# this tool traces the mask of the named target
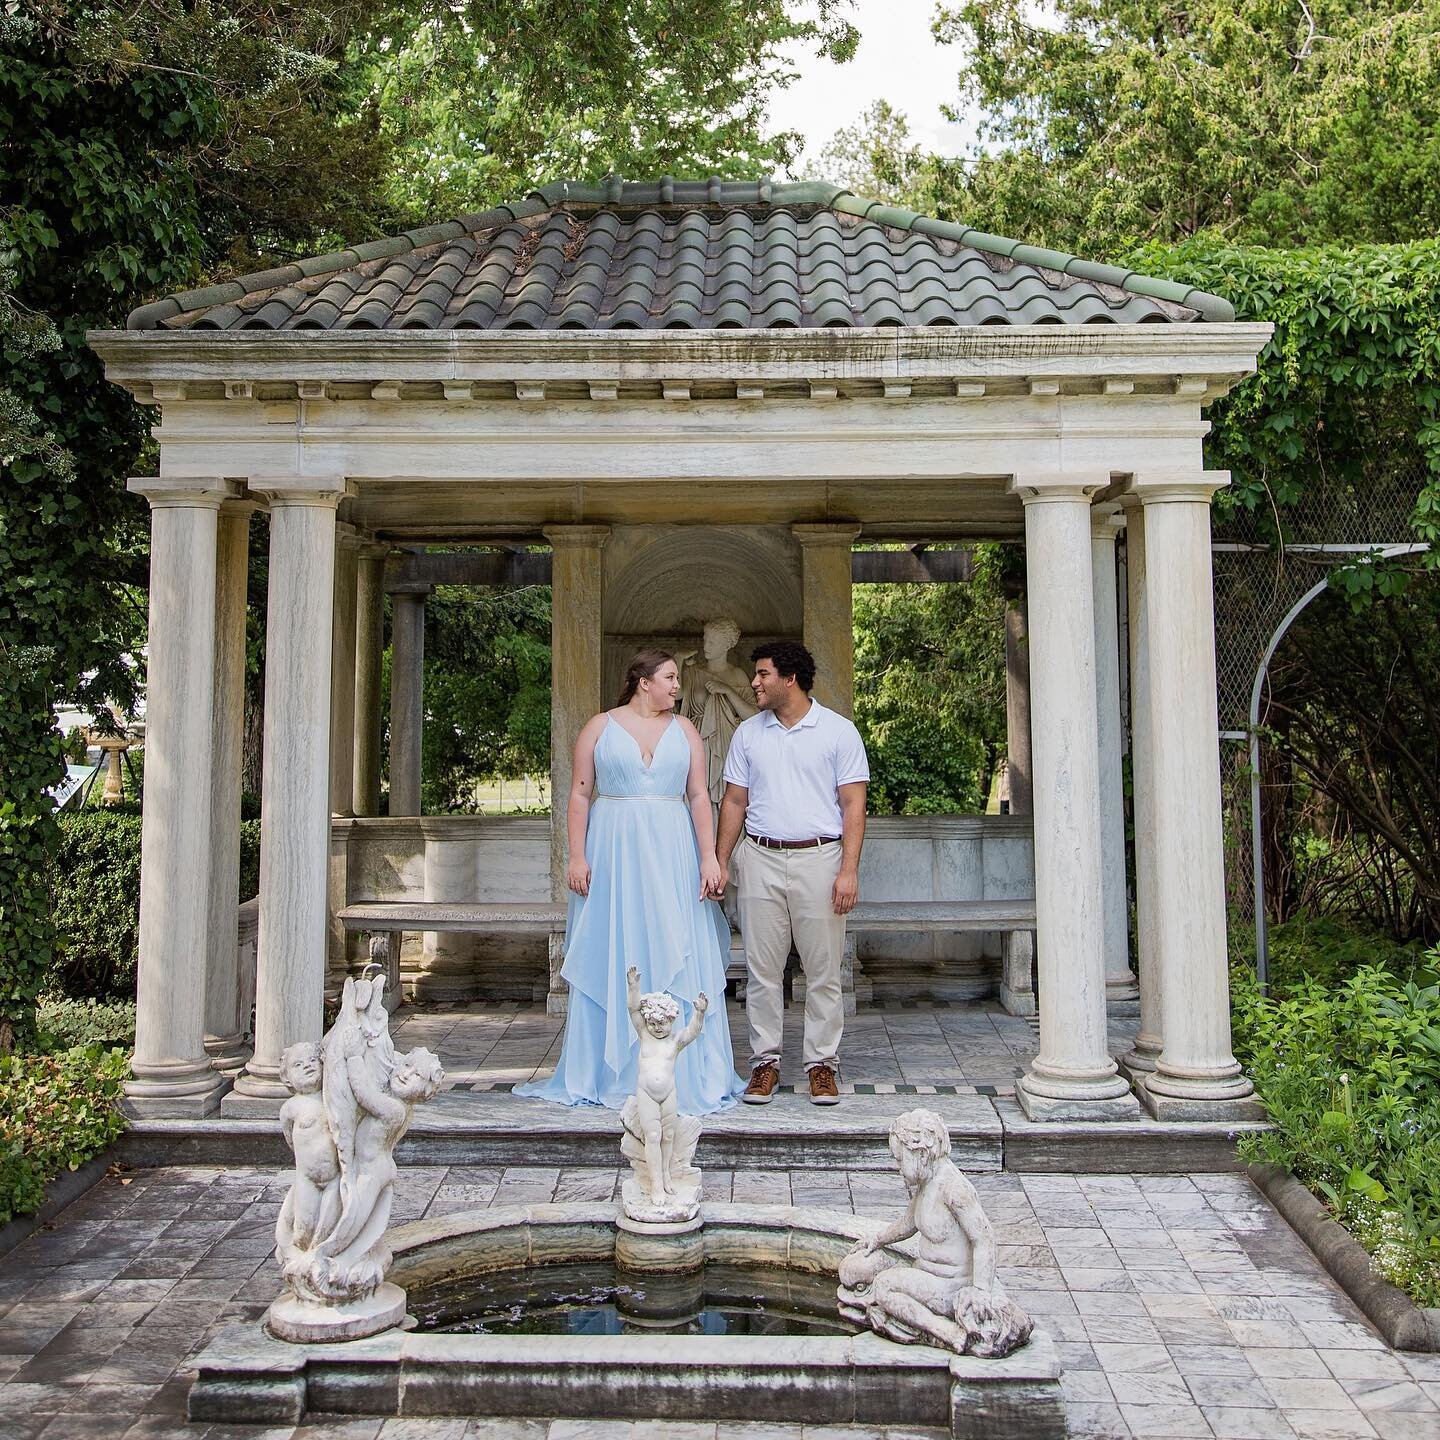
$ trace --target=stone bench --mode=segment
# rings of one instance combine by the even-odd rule
[[[1033,971],[1036,916],[1034,899],[1009,899],[1005,900],[859,901],[849,916],[842,983],[847,997],[847,1014],[853,1007],[852,996],[868,1001],[868,987],[855,954],[856,932],[969,933],[999,932],[1002,936],[1002,970],[999,996],[1002,1006],[1011,1014],[1029,1016],[1036,1013]],[[799,980],[797,998],[803,994],[803,980]]]
[[[1034,900],[964,900],[956,901],[861,901],[850,915],[842,973],[846,1013],[854,1013],[857,1001],[871,998],[855,957],[856,931],[929,932],[998,932],[1003,934],[1001,1003],[1010,1014],[1035,1014],[1033,975],[1035,911]],[[560,975],[567,907],[557,903],[512,904],[405,901],[355,903],[338,910],[337,917],[347,929],[371,935],[371,957],[386,966],[393,987],[398,978],[399,937],[408,932],[443,931],[478,933],[538,934],[547,936],[548,986],[545,998],[548,1014],[565,1014],[568,989]],[[742,952],[732,949],[726,977],[744,983]],[[804,998],[804,974],[796,974],[792,994],[797,1003]]]
[[[489,932],[547,937],[548,983],[545,999],[548,1014],[565,1014],[568,990],[560,975],[567,907],[559,903],[472,903],[425,901],[351,903],[335,913],[346,929],[371,936],[371,958],[385,965],[392,987],[397,987],[401,937],[406,933],[441,931],[479,934]]]

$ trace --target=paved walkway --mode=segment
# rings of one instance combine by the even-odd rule
[[[995,1002],[951,1007],[929,1003],[865,1008],[847,1019],[842,1051],[842,1091],[873,1088],[877,1093],[1013,1093],[1014,1083],[1038,1050],[1038,1035],[1031,1021],[1004,1013]],[[396,1016],[391,1030],[398,1048],[423,1045],[439,1054],[447,1076],[447,1088],[482,1090],[505,1089],[552,1071],[559,1055],[563,1018],[546,1015],[543,1005],[479,1001],[469,1007],[454,1009],[404,1007]],[[800,1087],[804,1079],[800,1060],[804,1007],[786,1006],[782,1085]],[[731,1001],[727,1006],[733,1051],[742,1074],[747,1071],[749,1048],[743,1006]],[[1112,1025],[1110,1047],[1116,1055],[1129,1048],[1137,1022],[1117,1019]]]
[[[1152,1437],[1382,1437],[1386,1440],[1435,1440],[1440,1434],[1440,1359],[1390,1352],[1248,1181],[1238,1175],[1152,1176],[975,1175],[998,1236],[1003,1281],[1059,1342],[1071,1434]],[[0,1262],[0,1440],[162,1436],[214,1440],[243,1435],[288,1440],[289,1428],[190,1426],[183,1421],[189,1359],[220,1325],[257,1320],[278,1289],[271,1234],[287,1178],[274,1171],[175,1169],[110,1178]],[[934,1432],[725,1425],[340,1420],[319,1417],[301,1429],[354,1440],[728,1440],[896,1440]],[[615,1195],[618,1170],[416,1168],[402,1173],[396,1222],[468,1208]],[[885,1171],[709,1171],[706,1191],[714,1197],[818,1205],[878,1217],[891,1215],[904,1201],[898,1178]]]

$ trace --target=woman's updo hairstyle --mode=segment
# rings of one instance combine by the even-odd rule
[[[651,678],[666,663],[675,659],[670,653],[656,647],[646,647],[637,651],[628,664],[622,689],[617,704],[624,706],[636,695],[640,680]]]

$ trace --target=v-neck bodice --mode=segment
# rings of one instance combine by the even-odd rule
[[[639,740],[613,717],[607,715],[607,724],[595,747],[596,797],[641,795],[679,797],[684,795],[689,767],[689,747],[671,744],[671,734],[678,728],[673,717],[656,743],[648,764],[644,760]],[[624,738],[620,742],[612,738],[617,731]]]

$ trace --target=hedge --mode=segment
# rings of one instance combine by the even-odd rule
[[[141,817],[136,808],[129,806],[60,816],[61,842],[52,864],[54,915],[58,938],[58,957],[47,987],[52,991],[81,998],[122,999],[134,996],[138,945]],[[253,896],[258,888],[259,820],[241,821],[241,875],[237,901]]]

